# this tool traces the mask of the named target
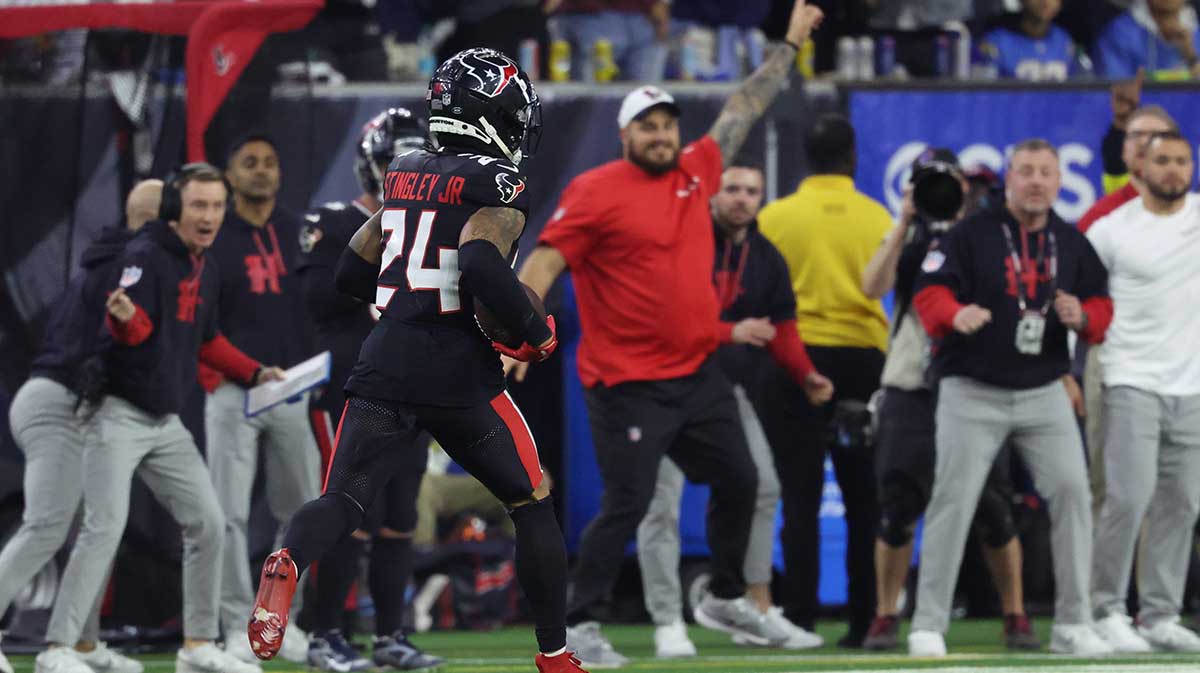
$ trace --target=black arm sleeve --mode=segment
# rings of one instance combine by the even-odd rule
[[[512,269],[493,244],[484,240],[476,239],[467,242],[459,247],[459,266],[465,287],[497,316],[500,322],[526,343],[533,345],[541,344],[552,336],[545,322],[535,311]]]
[[[1115,176],[1123,175],[1128,172],[1122,157],[1122,148],[1126,132],[1111,125],[1102,140],[1102,161],[1104,173]]]
[[[351,248],[346,247],[341,255],[335,273],[335,279],[338,291],[357,298],[365,302],[373,303],[375,299],[380,269],[378,264],[373,265],[369,263],[360,256]]]

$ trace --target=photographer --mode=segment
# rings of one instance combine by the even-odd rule
[[[912,303],[928,334],[939,340],[932,365],[938,376],[935,479],[924,521],[924,548],[938,552],[922,555],[916,609],[908,642],[913,656],[944,656],[951,602],[972,513],[997,452],[1011,439],[1048,506],[1057,600],[1050,650],[1080,656],[1109,655],[1114,649],[1092,630],[1088,588],[1091,553],[1092,517],[1081,437],[1062,378],[1069,370],[1068,329],[1093,344],[1102,341],[1113,313],[1105,269],[1087,239],[1052,210],[1062,184],[1059,157],[1054,147],[1042,139],[1018,142],[1007,165],[1005,204],[963,220],[924,256]]]
[[[952,151],[929,148],[915,160],[899,220],[863,273],[863,292],[871,297],[881,297],[895,287],[896,301],[878,411],[876,467],[881,515],[875,546],[875,558],[878,601],[877,613],[863,646],[869,650],[889,650],[897,647],[899,620],[897,603],[909,571],[916,521],[925,510],[934,478],[935,454],[935,396],[926,379],[929,340],[912,308],[913,290],[922,262],[929,250],[935,250],[966,208],[965,197],[970,188]],[[1010,508],[1012,488],[1009,477],[1009,452],[1004,449],[994,463],[976,511],[975,525],[1002,604],[1006,645],[1015,649],[1036,649],[1040,644],[1025,614],[1021,570],[1021,550]]]

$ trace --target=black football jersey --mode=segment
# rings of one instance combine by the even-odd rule
[[[362,343],[375,325],[369,304],[337,290],[335,279],[335,270],[340,257],[354,234],[373,213],[358,201],[327,203],[306,214],[300,235],[296,272],[301,278],[306,302],[315,327],[315,343],[317,352],[327,350],[331,352],[331,378],[314,402],[319,408],[340,415],[344,401],[342,390],[358,358]]]
[[[499,358],[474,321],[474,298],[459,283],[458,248],[462,229],[470,217],[482,207],[509,207],[528,214],[529,200],[526,178],[508,161],[479,155],[413,150],[395,157],[384,180],[385,209],[381,222],[384,247],[375,303],[382,317],[365,342],[346,390],[355,394],[396,401],[447,406],[470,406],[488,401],[505,389]]]

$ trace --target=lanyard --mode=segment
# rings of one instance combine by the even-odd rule
[[[268,222],[266,226],[273,250],[269,255],[257,230],[252,232],[253,237],[255,244],[267,267],[272,278],[277,280],[279,276],[286,275],[287,271],[283,261],[282,256],[276,234],[272,224]]]
[[[731,240],[726,239],[720,271],[725,273],[724,283],[721,282],[722,276],[718,275],[717,285],[720,307],[722,311],[732,305],[737,298],[737,292],[740,286],[747,261],[750,244],[748,237],[743,243],[738,264],[731,279],[729,275],[731,256],[733,245]]]
[[[1047,238],[1049,242],[1049,256],[1046,266],[1049,277],[1049,290],[1047,298],[1043,305],[1039,310],[1042,315],[1046,315],[1055,295],[1057,275],[1057,254],[1056,239],[1052,230],[1039,235],[1039,246],[1038,255],[1034,263],[1034,269],[1035,275],[1042,265]],[[1016,290],[1019,308],[1023,314],[1027,309],[1027,302],[1023,277],[1022,261],[1016,250],[1011,233],[1008,226],[1002,223],[1001,228],[1003,232],[1011,259],[1016,283]],[[1024,248],[1025,239],[1022,233],[1022,242]]]

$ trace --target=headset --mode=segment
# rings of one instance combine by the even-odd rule
[[[163,187],[158,215],[161,220],[168,222],[173,220],[178,221],[181,216],[182,208],[181,188],[192,175],[203,171],[211,171],[220,176],[227,190],[227,198],[232,198],[232,190],[223,172],[211,164],[204,162],[194,162],[174,167],[163,179]]]

